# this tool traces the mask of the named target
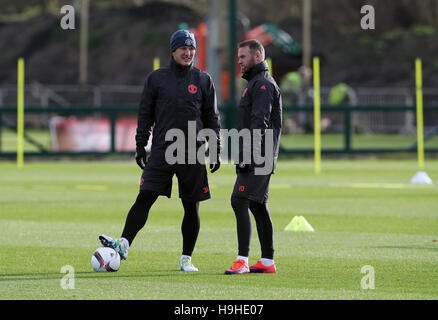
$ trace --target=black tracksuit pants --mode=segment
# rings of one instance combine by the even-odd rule
[[[159,196],[159,193],[149,190],[140,190],[135,202],[131,208],[127,216],[122,236],[127,239],[130,245],[131,245],[138,232],[143,228],[147,220],[150,209]],[[184,216],[181,227],[183,242],[183,250],[181,254],[191,256],[195,246],[199,232],[200,227],[199,208],[199,202],[193,201],[181,200],[184,208]]]
[[[237,225],[238,249],[238,255],[249,257],[250,243],[252,231],[252,223],[249,213],[249,209],[255,218],[255,220],[259,239],[261,247],[261,258],[273,259],[274,254],[273,241],[273,226],[267,202],[261,203],[244,198],[232,196],[231,201],[232,206],[235,213]]]

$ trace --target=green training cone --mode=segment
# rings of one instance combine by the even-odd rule
[[[295,216],[291,221],[285,228],[284,230],[287,231],[309,231],[313,232],[314,230],[313,228],[303,216]]]

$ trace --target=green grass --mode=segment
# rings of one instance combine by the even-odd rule
[[[6,152],[17,151],[17,134],[9,129],[2,129],[1,132],[1,140],[0,138],[1,151]],[[52,144],[51,140],[50,131],[41,129],[39,130],[34,129],[28,130],[30,129],[26,130],[26,134],[32,139],[48,150],[51,150],[51,146]],[[37,147],[29,142],[28,140],[24,139],[24,147],[23,145],[25,151],[39,151]]]
[[[175,181],[171,200],[161,196],[152,208],[145,228],[140,231],[119,271],[115,273],[95,273],[90,265],[91,254],[99,245],[97,237],[100,233],[120,236],[127,213],[137,194],[140,171],[133,162],[29,162],[20,170],[11,162],[0,162],[0,299],[311,299],[438,299],[438,293],[438,228],[438,187],[434,185],[413,185],[408,183],[417,170],[416,161],[341,161],[325,160],[322,164],[322,174],[314,175],[312,161],[280,161],[271,185],[270,208],[275,229],[274,242],[278,273],[274,275],[253,274],[233,276],[222,275],[236,257],[236,240],[235,219],[229,200],[235,178],[233,166],[225,165],[209,178],[213,198],[200,204],[201,228],[192,262],[199,268],[199,273],[184,273],[177,271],[182,244],[180,226],[183,213]],[[315,232],[282,231],[295,215],[303,215],[314,228]],[[69,290],[61,289],[61,268],[66,265],[74,267],[75,289]],[[361,289],[361,267],[371,265],[375,271],[375,289]],[[256,263],[260,254],[257,232],[254,225],[250,263]],[[435,182],[438,178],[438,161],[426,159],[426,171]]]

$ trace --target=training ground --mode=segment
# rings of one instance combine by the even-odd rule
[[[183,214],[175,178],[171,200],[161,196],[151,209],[146,226],[140,231],[119,271],[114,273],[94,273],[90,263],[92,253],[99,246],[98,235],[102,233],[117,237],[121,234],[128,210],[136,198],[141,171],[133,161],[119,162],[26,162],[20,170],[13,162],[0,162],[0,299],[293,299],[438,299],[438,160],[426,159],[425,170],[435,183],[431,185],[413,185],[410,180],[418,170],[415,160],[323,160],[320,174],[316,176],[312,160],[280,160],[271,184],[269,205],[275,229],[274,246],[278,274],[253,274],[229,276],[223,274],[236,257],[237,240],[235,218],[229,201],[235,178],[234,166],[224,164],[216,174],[209,174],[212,199],[200,204],[201,228],[193,258],[194,265],[199,268],[198,274],[177,271],[182,243],[180,227]],[[314,227],[314,232],[283,231],[294,216],[302,216]],[[250,261],[251,265],[261,258],[256,228],[254,224]]]

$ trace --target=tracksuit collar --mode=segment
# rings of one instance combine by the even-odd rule
[[[249,81],[250,80],[256,75],[261,72],[268,71],[270,70],[266,61],[263,61],[255,65],[250,69],[242,74],[242,78]]]
[[[172,56],[170,59],[170,66],[172,71],[178,76],[185,76],[188,72],[190,70],[193,68],[193,62],[188,67],[184,67],[179,64],[175,62],[175,61]]]

